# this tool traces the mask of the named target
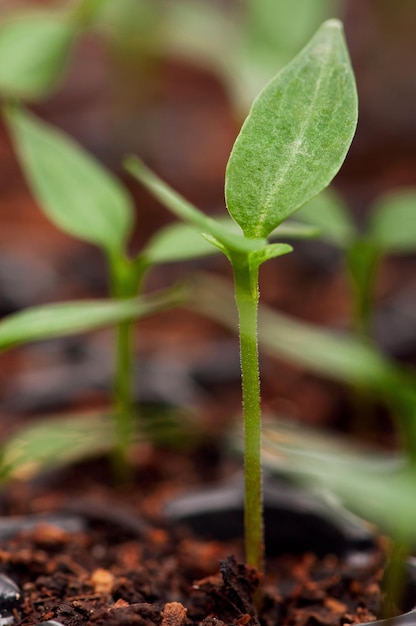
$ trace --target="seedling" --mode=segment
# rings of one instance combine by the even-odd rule
[[[107,0],[77,0],[63,8],[51,10],[39,9],[28,9],[9,13],[5,19],[0,22],[0,93],[2,97],[22,99],[28,101],[43,99],[55,89],[64,75],[70,55],[80,35],[97,20]]]
[[[227,256],[233,268],[236,300],[239,318],[243,408],[245,431],[245,543],[247,562],[261,570],[263,566],[263,534],[261,460],[260,455],[261,419],[257,329],[257,315],[259,298],[258,275],[261,264],[267,260],[291,252],[291,246],[281,243],[270,244],[267,239],[274,229],[307,201],[329,184],[344,160],[354,134],[357,120],[357,99],[354,79],[340,23],[331,19],[322,26],[301,53],[268,84],[255,101],[235,143],[228,162],[225,179],[225,198],[229,213],[242,230],[242,234],[236,234],[205,215],[171,189],[133,156],[126,161],[126,168],[176,215],[198,229]]]
[[[224,5],[202,0],[178,0],[169,3],[157,2],[150,3],[146,0],[118,0],[118,3],[109,3],[101,17],[107,31],[111,32],[121,43],[136,50],[140,40],[140,51],[151,59],[168,57],[184,59],[187,63],[207,69],[221,80],[228,94],[235,113],[243,120],[253,99],[265,83],[293,57],[326,18],[339,14],[339,0],[299,0],[295,3],[290,0],[252,0]]]
[[[373,342],[373,317],[374,287],[380,263],[384,256],[414,253],[416,249],[416,221],[414,217],[416,205],[416,192],[412,189],[403,189],[389,192],[376,199],[370,208],[369,214],[365,224],[359,229],[353,220],[341,197],[332,189],[330,193],[326,191],[306,206],[302,208],[297,217],[303,222],[317,226],[321,231],[320,235],[322,239],[341,249],[351,281],[352,291],[353,328],[358,336],[368,342]]]
[[[211,251],[212,246],[198,245],[202,238],[182,223],[164,228],[153,237],[143,250],[133,257],[129,256],[127,245],[133,226],[134,214],[132,201],[123,186],[92,157],[65,135],[16,105],[4,106],[3,112],[26,176],[41,209],[56,226],[65,232],[100,248],[108,262],[112,302],[102,303],[68,303],[21,313],[0,325],[0,350],[14,344],[115,323],[117,327],[114,391],[114,423],[118,474],[126,474],[128,451],[135,429],[135,413],[133,399],[133,347],[131,335],[135,319],[184,300],[184,290],[176,290],[150,296],[144,300],[134,300],[142,291],[143,283],[149,269],[157,264],[199,257]]]

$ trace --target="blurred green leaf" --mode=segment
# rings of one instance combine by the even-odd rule
[[[131,156],[125,160],[125,168],[131,175],[144,185],[146,189],[168,209],[181,220],[221,243],[227,249],[243,253],[262,248],[267,242],[263,239],[248,239],[241,235],[231,232],[229,228],[222,223],[206,215],[186,200],[153,172],[137,157]]]
[[[289,419],[278,419],[269,417],[264,420],[262,433],[263,439],[263,450],[266,465],[278,473],[282,471],[292,473],[300,470],[302,466],[297,466],[293,459],[300,457],[305,466],[310,460],[309,469],[310,474],[314,474],[314,459],[318,458],[320,462],[330,464],[336,462],[338,466],[343,465],[349,467],[353,465],[362,471],[385,472],[395,471],[405,468],[407,461],[403,453],[384,450],[374,446],[369,446],[346,435],[305,425]]]
[[[0,452],[0,473],[2,480],[7,479],[27,480],[45,470],[63,466],[108,452],[114,448],[114,429],[112,421],[108,415],[92,413],[90,414],[61,416],[42,420],[21,430],[4,444]]]
[[[311,200],[297,211],[296,215],[296,219],[319,228],[320,234],[320,238],[340,248],[347,248],[357,235],[356,228],[347,208],[339,195],[333,189],[326,189]]]
[[[291,0],[243,0],[244,10],[240,18],[240,36],[237,40],[237,48],[234,55],[237,61],[229,86],[240,111],[247,112],[253,100],[265,84],[275,75],[276,71],[288,64],[311,37],[324,20],[338,15],[339,4],[338,0],[299,0],[295,3]]]
[[[344,160],[354,134],[357,120],[357,99],[354,79],[340,23],[336,20],[330,20],[323,25],[299,55],[268,84],[256,99],[235,143],[227,166],[225,192],[228,209],[247,237],[266,237],[283,220],[328,185],[339,169]]]
[[[167,226],[159,230],[149,242],[143,251],[142,254],[150,264],[167,263],[199,258],[218,253],[218,249],[209,242],[195,227],[179,222]],[[228,216],[212,216],[215,221],[232,231],[238,232],[239,228]]]
[[[66,66],[71,47],[78,33],[78,28],[65,13],[42,12],[38,13],[16,15],[0,23],[0,91],[3,96],[33,100],[47,95],[55,86]]]
[[[303,239],[309,239],[318,237],[321,232],[319,228],[313,225],[305,224],[296,221],[286,220],[286,221],[273,230],[269,237],[270,240]]]
[[[259,310],[259,341],[263,350],[276,357],[282,358],[326,377],[353,385],[388,393],[390,386],[397,385],[397,370],[380,353],[348,334],[331,332],[294,319],[260,305]],[[193,309],[218,321],[235,333],[238,327],[236,310],[232,288],[219,279],[200,274],[194,279],[189,306]]]
[[[194,227],[178,222],[169,225],[157,231],[141,254],[150,264],[168,263],[200,258],[218,253],[218,249],[209,241]],[[272,232],[270,238],[279,240],[309,238],[319,236],[319,230],[313,226],[288,221],[281,225]],[[212,216],[215,221],[237,234],[242,232],[238,225],[228,215]]]
[[[212,3],[207,3],[200,0],[177,0],[164,7],[164,14],[163,30],[160,40],[160,45],[167,54],[186,59],[186,61],[217,73],[228,83],[232,78],[233,70],[235,70],[237,43],[240,35],[238,17],[233,9],[226,6],[219,7]]]
[[[259,339],[263,348],[277,356],[285,358],[331,379],[339,380],[346,383],[372,389],[382,389],[393,378],[393,367],[377,352],[351,335],[333,332],[300,322],[276,312],[270,310],[265,307],[261,307],[259,313]]]
[[[378,200],[373,207],[369,222],[369,237],[373,243],[386,253],[407,253],[416,251],[416,190],[407,190],[387,194]]]
[[[311,37],[323,20],[338,11],[338,2],[333,0],[299,0],[295,3],[291,0],[244,0],[246,11],[246,38],[251,45],[251,49],[266,48],[270,57],[279,58],[279,52],[282,59],[282,65],[288,62],[305,42]]]
[[[319,436],[312,437],[310,447],[302,441],[301,428],[294,438],[287,431],[279,434],[279,425],[267,424],[263,436],[263,458],[265,466],[272,471],[294,473],[300,479],[309,484],[328,488],[342,500],[351,510],[377,525],[384,531],[397,538],[413,542],[416,538],[416,527],[414,521],[416,517],[416,502],[414,496],[416,480],[416,471],[407,461],[405,456],[376,453],[370,450],[354,449],[350,446],[335,444],[333,448],[319,446],[315,449],[314,445]],[[306,440],[310,431],[306,430],[304,434]]]
[[[127,300],[114,301],[110,300],[82,301],[76,301],[33,307],[9,316],[0,321],[0,350],[4,350],[18,344],[70,334],[84,332],[105,326],[112,325],[122,321],[144,317],[152,314],[178,303],[184,297],[177,289],[151,296]]]
[[[107,41],[113,40],[116,44],[116,52],[122,50],[135,55],[145,54],[150,52],[159,56],[163,54],[163,39],[161,35],[169,6],[163,5],[159,2],[150,2],[146,0],[119,0],[115,2],[111,0],[102,0],[98,16],[94,23],[104,30]]]
[[[40,419],[24,427],[4,442],[0,450],[0,480],[26,480],[31,479],[43,471],[53,469],[109,453],[114,449],[116,442],[114,435],[114,416],[109,413],[68,414]],[[140,409],[140,419],[137,423],[137,430],[131,443],[142,442],[150,442],[160,446],[181,449],[194,447],[201,437],[199,429],[200,423],[195,418],[195,409],[190,412],[183,409],[168,407],[144,407]]]
[[[119,254],[123,249],[132,227],[133,217],[133,209],[131,199],[120,183],[95,160],[65,135],[21,108],[8,106],[4,108],[5,117],[23,169],[31,188],[43,211],[56,226],[71,235],[95,244],[110,253]]]

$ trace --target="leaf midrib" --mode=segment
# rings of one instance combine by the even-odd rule
[[[301,126],[300,139],[296,140],[297,146],[291,153],[281,171],[280,175],[270,187],[264,202],[262,204],[263,208],[260,210],[256,227],[254,231],[254,236],[259,237],[263,236],[263,226],[269,213],[273,198],[277,193],[278,188],[300,152],[303,146],[307,128],[309,127],[317,97],[323,81],[324,72],[331,59],[331,55],[328,55],[326,62],[321,63],[321,67],[311,103],[309,108],[309,112]],[[300,73],[304,66],[300,66],[294,77]],[[282,101],[279,109],[279,111],[282,107]]]

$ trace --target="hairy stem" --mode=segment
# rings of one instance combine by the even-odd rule
[[[260,387],[257,330],[258,303],[257,276],[253,278],[246,260],[238,260],[233,261],[235,284],[235,294],[239,317],[240,346],[245,446],[245,502],[244,519],[246,562],[262,572],[264,564],[264,544],[263,511],[261,455],[261,420]]]

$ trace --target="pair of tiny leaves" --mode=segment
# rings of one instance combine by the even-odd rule
[[[220,244],[226,253],[251,254],[260,261],[289,251],[290,247],[284,244],[268,244],[266,239],[279,224],[327,185],[341,166],[354,134],[357,117],[357,100],[353,74],[349,61],[340,23],[331,19],[324,24],[300,54],[266,86],[254,103],[235,143],[227,166],[225,192],[228,211],[244,233],[237,234],[227,226],[205,215],[188,203],[135,159],[127,160],[127,168],[178,216]],[[96,244],[111,254],[122,254],[132,226],[133,212],[130,198],[116,180],[71,141],[17,107],[8,107],[4,112],[29,182],[43,210],[57,226],[72,235]],[[150,244],[144,254],[152,257]],[[173,259],[178,259],[178,251],[172,251]]]

